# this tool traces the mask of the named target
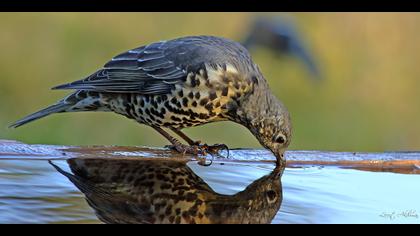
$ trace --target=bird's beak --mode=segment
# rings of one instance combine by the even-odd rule
[[[285,166],[286,164],[286,160],[284,156],[285,150],[286,149],[281,149],[274,153],[274,154],[276,158],[276,165],[279,166]]]

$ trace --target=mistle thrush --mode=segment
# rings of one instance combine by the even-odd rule
[[[105,223],[221,223],[270,223],[280,208],[283,198],[281,181],[280,179],[285,166],[276,167],[271,173],[256,180],[245,188],[244,190],[232,195],[221,194],[214,191],[203,179],[198,176],[187,166],[186,161],[145,160],[139,159],[132,159],[74,158],[67,160],[72,173],[68,173],[56,165],[50,162],[58,171],[69,179],[85,196],[88,203],[95,211],[98,218]]]
[[[11,127],[17,127],[32,121],[54,113],[86,111],[112,111],[152,127],[169,140],[178,152],[197,154],[210,150],[212,146],[201,145],[187,137],[181,129],[218,121],[232,121],[247,127],[264,147],[270,149],[277,159],[278,164],[284,161],[283,153],[290,143],[291,135],[291,121],[286,107],[272,94],[266,81],[258,67],[252,60],[247,50],[240,44],[231,40],[212,36],[189,36],[166,41],[161,41],[133,49],[116,56],[97,71],[84,79],[52,88],[55,89],[72,89],[76,91],[54,104],[14,123]],[[187,141],[188,145],[183,144],[166,132],[163,128],[168,128]]]

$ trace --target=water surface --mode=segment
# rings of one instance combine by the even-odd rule
[[[162,204],[162,202],[142,199],[152,194],[135,180],[146,176],[145,172],[134,171],[145,166],[154,167],[148,171],[164,173],[164,169],[177,169],[191,182],[182,184],[190,186],[186,191],[200,192],[195,197],[191,195],[190,203],[200,199],[202,208],[213,210],[206,213],[213,221],[224,221],[233,220],[246,222],[261,218],[264,212],[267,223],[420,223],[420,204],[418,200],[420,196],[420,175],[385,172],[375,172],[328,166],[310,165],[276,171],[272,163],[239,163],[216,161],[209,167],[200,166],[194,161],[172,161],[173,165],[168,165],[163,161],[136,159],[125,160],[116,158],[83,160],[79,158],[72,158],[65,160],[32,160],[29,156],[22,160],[14,155],[7,159],[0,159],[0,223],[94,223],[128,221],[140,222],[152,219],[169,219],[171,214],[151,216],[151,204]],[[180,210],[191,209],[191,205],[181,204]],[[272,216],[269,215],[269,208],[276,210]],[[198,212],[188,212],[198,217]],[[161,179],[159,184],[169,180]]]

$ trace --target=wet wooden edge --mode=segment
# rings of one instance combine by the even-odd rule
[[[196,161],[198,157],[191,155],[183,155],[164,148],[157,148],[137,146],[71,146],[28,144],[12,140],[0,140],[0,160],[15,160],[19,159],[42,160],[65,160],[71,158],[107,158],[130,159],[154,160],[188,161]],[[371,152],[344,152],[322,151],[303,151],[291,150],[286,152],[287,167],[300,168],[306,166],[337,166],[343,168],[348,168],[368,171],[389,172],[412,174],[420,174],[420,152],[379,152],[375,153]],[[215,163],[233,162],[242,163],[273,163],[275,160],[274,156],[268,151],[263,149],[230,149],[228,158],[218,157],[207,155],[206,159],[211,160]],[[226,151],[220,154],[226,156]]]

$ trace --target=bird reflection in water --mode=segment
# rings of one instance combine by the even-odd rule
[[[85,196],[88,203],[95,211],[98,218],[105,223],[270,223],[278,211],[282,201],[282,193],[281,176],[285,167],[276,167],[271,173],[256,180],[248,186],[244,190],[233,195],[226,195],[217,193],[188,167],[186,162],[180,161],[155,160],[87,158],[75,158],[67,160],[72,173],[68,173],[56,165],[50,162],[58,171],[69,179]]]

